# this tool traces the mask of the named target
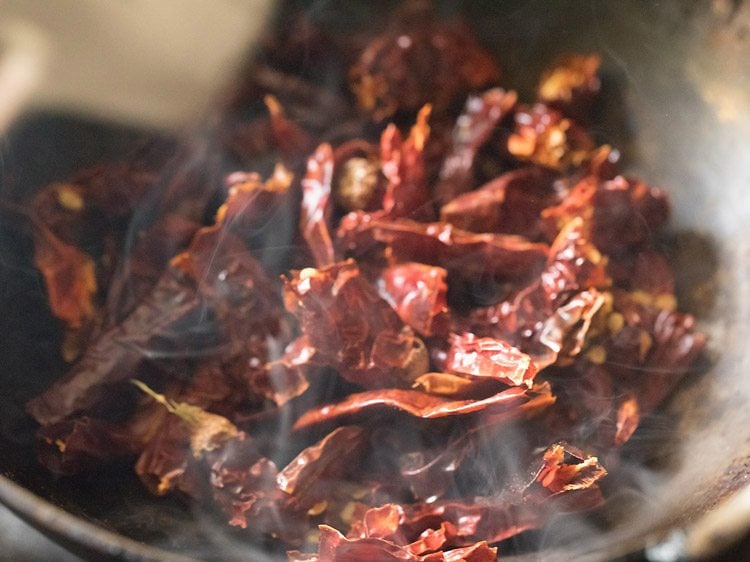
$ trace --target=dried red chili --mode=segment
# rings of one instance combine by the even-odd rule
[[[352,394],[342,402],[309,410],[296,421],[295,428],[297,429],[351,415],[384,408],[392,408],[416,417],[427,419],[469,414],[486,410],[491,414],[516,408],[533,399],[537,395],[549,392],[544,384],[530,390],[521,388],[511,388],[481,399],[451,400],[415,390],[403,390],[394,388],[385,390],[376,390]]]
[[[541,211],[557,202],[558,195],[554,187],[555,174],[538,167],[528,167],[507,173],[474,190],[459,196],[445,204],[440,210],[440,216],[442,220],[464,230],[475,232],[494,232],[521,235],[531,239],[539,239],[541,232]]]
[[[288,310],[298,316],[302,331],[323,361],[338,369],[342,377],[367,388],[400,387],[408,386],[414,378],[427,370],[427,353],[423,343],[408,326],[404,326],[396,313],[360,273],[355,263],[350,259],[319,270],[309,268],[292,274],[285,285],[284,298]]]
[[[542,217],[547,222],[549,231],[556,232],[572,218],[581,217],[590,224],[591,240],[604,253],[618,253],[648,242],[652,237],[666,222],[669,212],[669,208],[665,193],[659,188],[650,187],[638,180],[618,176],[602,183],[597,177],[588,177],[575,186],[559,205],[543,210]]]
[[[506,92],[498,88],[486,91],[481,97],[470,96],[467,102],[463,113],[457,120],[452,136],[452,146],[443,163],[438,182],[434,190],[438,203],[445,204],[474,187],[474,160],[478,151],[490,138],[494,129],[515,105],[517,98],[516,92]]]
[[[97,291],[97,285],[93,259],[78,248],[59,239],[47,227],[41,226],[35,238],[35,264],[44,276],[50,304],[53,314],[65,322],[70,329],[79,329],[93,317],[95,311],[94,298]]]
[[[545,244],[531,242],[522,237],[510,235],[486,233],[477,234],[460,230],[447,223],[421,223],[405,219],[388,220],[365,214],[350,214],[342,221],[337,235],[341,246],[355,257],[365,255],[382,244],[391,257],[400,262],[414,261],[442,267],[462,278],[474,278],[484,275],[496,275],[502,278],[523,278],[531,274],[540,267],[547,254],[547,248]]]
[[[301,226],[302,233],[310,248],[318,267],[330,266],[334,261],[334,251],[328,224],[330,220],[331,208],[330,198],[333,169],[333,154],[330,146],[325,144],[320,146],[308,161],[306,175],[302,182],[303,192]]]
[[[429,217],[432,213],[429,207],[430,197],[426,183],[423,151],[431,129],[427,123],[432,107],[428,104],[423,107],[417,115],[417,120],[406,140],[402,139],[397,127],[392,124],[387,127],[381,137],[381,161],[382,171],[387,180],[382,206],[385,215],[392,218],[401,217],[408,217],[418,214]]]
[[[446,335],[450,322],[447,301],[447,271],[440,267],[427,265],[415,262],[406,262],[387,267],[383,270],[378,281],[378,289],[381,296],[396,310],[402,321],[423,336]]]
[[[360,107],[378,121],[389,118],[396,112],[415,111],[427,103],[433,103],[437,112],[442,112],[474,90],[493,85],[499,78],[499,69],[492,56],[480,46],[472,34],[460,24],[449,24],[436,20],[430,10],[417,3],[395,12],[390,30],[370,42],[350,71],[350,82]]]
[[[508,137],[505,147],[509,154],[522,161],[527,161],[542,166],[562,171],[581,165],[594,147],[593,143],[587,132],[579,125],[570,119],[564,117],[557,111],[543,104],[534,104],[533,106],[520,108],[514,114],[515,126],[513,131]]]
[[[450,338],[450,344],[444,364],[444,369],[449,372],[469,377],[488,377],[512,386],[519,386],[526,385],[530,387],[537,370],[530,357],[503,341],[492,338],[477,338],[474,334],[465,333],[460,335],[453,334]]]
[[[385,562],[495,562],[497,555],[497,549],[489,547],[486,542],[480,542],[472,546],[444,551],[439,551],[425,554],[421,552],[437,549],[421,546],[423,540],[418,541],[412,545],[400,546],[384,539],[367,537],[358,539],[349,539],[333,528],[323,525],[320,530],[320,542],[317,554],[305,554],[297,552],[290,553],[290,562],[358,562],[362,560],[375,560]]]

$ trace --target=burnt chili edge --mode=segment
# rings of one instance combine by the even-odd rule
[[[5,476],[0,475],[0,502],[26,522],[68,550],[86,559],[130,561],[191,562],[198,562],[194,559],[165,551],[116,534],[75,516],[48,502],[23,488]]]

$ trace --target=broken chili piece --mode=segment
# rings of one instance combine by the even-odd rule
[[[584,55],[580,54],[568,54],[556,59],[551,67],[542,73],[537,91],[538,100],[547,105],[556,108],[566,115],[582,123],[589,123],[591,119],[591,111],[593,103],[601,85],[598,73],[602,58],[597,54]]]
[[[450,338],[450,346],[445,361],[444,367],[448,372],[469,377],[488,377],[512,386],[520,386],[525,385],[530,387],[537,370],[530,357],[502,340],[490,338],[477,338],[474,334],[465,333],[460,335],[452,334]]]

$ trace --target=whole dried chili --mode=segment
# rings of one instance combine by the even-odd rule
[[[342,402],[310,410],[300,417],[294,425],[297,429],[373,409],[392,408],[416,417],[427,419],[469,414],[486,410],[491,414],[508,409],[517,409],[536,395],[548,393],[548,389],[543,384],[538,387],[533,389],[511,388],[481,399],[452,400],[432,395],[422,391],[396,389],[376,390],[352,394]]]
[[[36,263],[46,280],[51,310],[70,330],[86,331],[81,357],[64,377],[27,405],[40,427],[40,460],[52,470],[68,474],[123,455],[137,456],[136,473],[154,494],[179,493],[219,508],[230,524],[283,543],[293,561],[407,560],[417,562],[495,561],[497,542],[545,525],[554,515],[599,507],[605,500],[598,483],[608,474],[597,458],[611,459],[693,366],[706,342],[691,316],[677,310],[674,274],[655,237],[670,213],[665,192],[619,173],[617,150],[595,146],[587,127],[598,88],[599,55],[565,55],[543,74],[534,104],[519,103],[517,93],[496,88],[497,64],[464,27],[440,22],[417,5],[396,15],[390,29],[362,48],[348,74],[358,108],[347,107],[345,98],[288,71],[305,58],[288,45],[327,51],[333,38],[317,29],[261,57],[284,68],[259,65],[250,89],[262,98],[269,115],[239,124],[227,117],[218,136],[242,160],[260,152],[302,172],[299,182],[280,164],[264,183],[258,173],[241,171],[226,175],[224,201],[215,213],[208,201],[218,188],[193,167],[167,181],[167,203],[178,203],[128,242],[130,262],[109,263],[123,247],[127,221],[156,178],[148,166],[99,171],[44,189],[32,203]],[[135,398],[126,380],[141,374],[159,393],[140,385],[151,398]],[[114,414],[116,401],[128,402],[131,414]],[[99,236],[107,245],[92,252],[86,244]],[[476,295],[493,282],[498,290]],[[129,204],[117,207],[119,193]]]

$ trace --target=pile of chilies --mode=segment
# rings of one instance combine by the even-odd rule
[[[62,352],[72,364],[69,372],[27,406],[40,428],[40,458],[51,470],[70,474],[123,455],[137,456],[136,473],[155,494],[177,493],[219,506],[232,525],[277,538],[294,561],[494,561],[498,543],[527,530],[540,528],[555,514],[586,510],[604,503],[598,483],[607,473],[597,458],[609,458],[668,395],[695,361],[705,342],[690,316],[677,312],[672,271],[654,240],[669,215],[664,192],[617,172],[617,151],[594,145],[583,124],[597,87],[598,56],[567,56],[543,75],[535,105],[520,104],[515,93],[494,87],[469,97],[452,130],[431,134],[431,104],[421,104],[408,131],[387,125],[374,143],[362,138],[320,145],[269,96],[266,135],[282,155],[310,152],[301,179],[281,163],[265,182],[256,172],[229,174],[225,198],[208,227],[190,218],[207,207],[200,196],[200,170],[188,170],[171,208],[133,239],[124,239],[134,207],[146,201],[157,176],[151,169],[128,165],[99,169],[41,191],[32,202],[36,262],[46,281],[51,309],[67,328]],[[400,97],[377,97],[395,86],[373,60],[394,44],[380,42],[367,51],[352,74],[361,108],[393,116]],[[297,225],[286,250],[268,241],[292,219]],[[502,173],[478,186],[480,161],[493,161]]]

